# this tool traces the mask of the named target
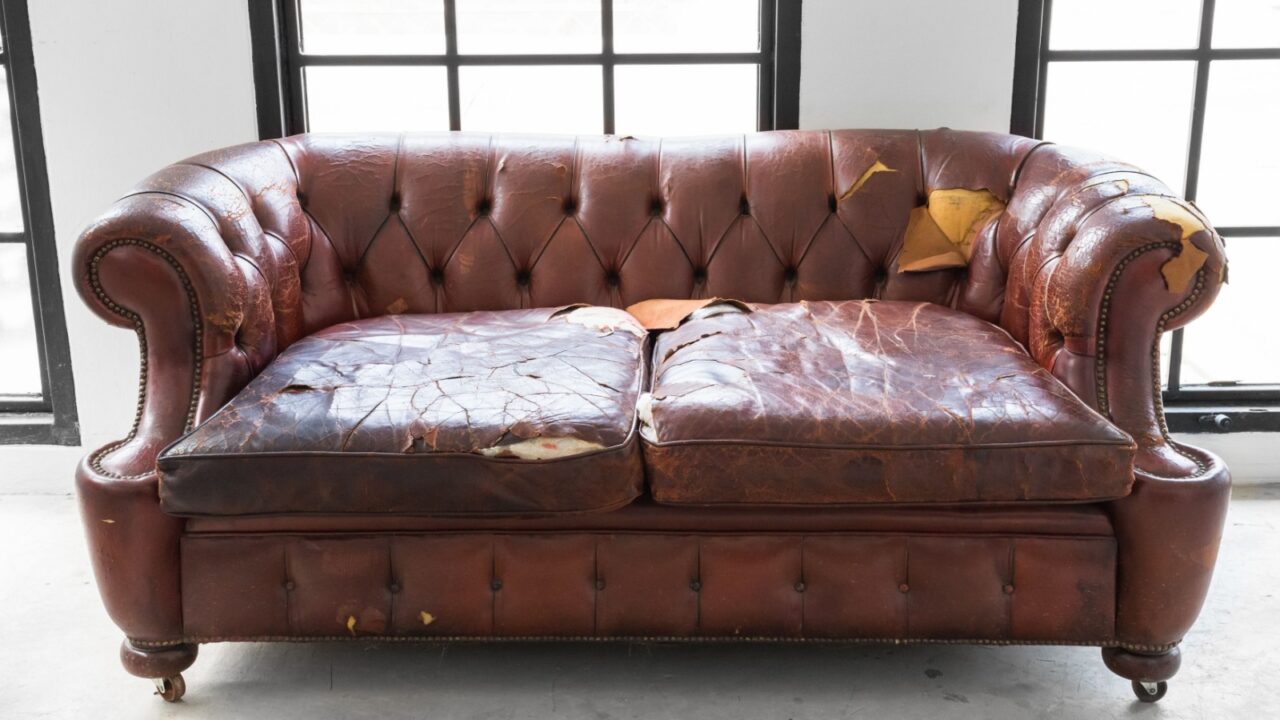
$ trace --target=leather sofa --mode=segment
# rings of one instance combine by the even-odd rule
[[[1091,645],[1147,701],[1162,696],[1210,583],[1229,494],[1229,472],[1213,454],[1172,441],[1162,417],[1159,338],[1205,311],[1226,277],[1223,243],[1200,213],[1142,170],[1097,155],[1017,136],[942,131],[793,131],[701,139],[440,135],[298,136],[208,152],[158,171],[117,202],[78,239],[72,273],[85,302],[108,323],[136,331],[141,350],[138,414],[126,438],[89,453],[75,473],[93,564],[106,609],[123,632],[122,663],[175,701],[201,642],[369,639],[430,641],[572,639]]]

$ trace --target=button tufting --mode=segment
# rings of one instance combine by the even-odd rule
[[[693,580],[690,584],[690,589],[695,592],[699,592],[701,589],[701,583],[697,580]]]
[[[655,197],[651,199],[650,206],[650,210],[651,214],[656,216],[661,214],[663,211],[663,203],[661,198]]]
[[[527,271],[519,271],[516,276],[516,282],[519,287],[527,287],[530,283],[530,273]]]
[[[740,198],[740,213],[743,215],[750,215],[750,205],[748,200],[745,195]]]
[[[828,196],[828,202],[829,208],[832,213],[836,212],[838,208],[838,202],[836,197],[833,193]]]
[[[595,587],[597,591],[601,591],[605,589],[605,583],[604,579],[597,579],[595,583]]]
[[[433,268],[430,272],[430,279],[433,284],[438,285],[442,285],[444,282],[444,272],[442,268]]]
[[[1004,594],[1013,594],[1014,590],[1014,586],[1011,584],[1006,584],[1003,588]]]
[[[563,208],[565,213],[570,214],[576,211],[577,207],[577,202],[575,198],[571,197],[566,197],[563,203]]]
[[[394,582],[389,585],[389,589],[391,593],[395,594],[400,592],[401,586],[397,583]]]
[[[485,215],[489,213],[493,204],[489,198],[483,198],[476,204],[476,212],[480,215]]]
[[[612,287],[617,287],[620,283],[620,275],[615,271],[611,271],[606,274],[605,278],[606,284]]]
[[[495,592],[502,590],[502,584],[501,580],[497,579],[493,579],[491,582],[491,590]]]
[[[288,591],[293,591],[296,586],[294,582],[290,580],[284,583],[284,588]]]
[[[898,585],[898,590],[902,593],[907,593],[910,589],[908,583],[902,583]]]
[[[398,193],[393,193],[390,198],[389,208],[393,212],[399,212],[401,205],[401,195]]]
[[[805,592],[807,585],[802,581],[797,581],[794,586],[795,591],[799,593]]]
[[[296,193],[296,197],[301,207],[305,207],[307,203],[307,198],[305,194],[300,189]]]
[[[693,272],[693,279],[695,283],[701,283],[705,281],[707,276],[706,268],[695,268]]]
[[[797,279],[798,275],[798,271],[794,267],[790,267],[785,270],[784,274],[784,278],[787,283],[795,283]]]

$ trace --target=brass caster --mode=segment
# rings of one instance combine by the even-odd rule
[[[1157,702],[1167,694],[1168,685],[1166,681],[1150,682],[1135,680],[1132,683],[1133,690],[1138,700],[1143,703],[1153,703]]]
[[[185,681],[181,673],[170,677],[158,678],[152,679],[156,687],[156,694],[160,696],[164,701],[171,703],[176,703],[180,701],[185,694],[186,688]]]

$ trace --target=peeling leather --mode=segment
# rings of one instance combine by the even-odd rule
[[[910,216],[899,263],[899,272],[923,272],[941,269],[966,267],[972,254],[974,240],[983,226],[999,216],[1006,206],[993,193],[985,189],[948,188],[931,191],[926,206],[913,209]]]
[[[1193,214],[1187,206],[1167,197],[1154,196],[1144,198],[1144,202],[1151,210],[1155,218],[1178,227],[1181,247],[1178,255],[1161,266],[1161,272],[1170,293],[1180,294],[1186,291],[1194,275],[1204,266],[1209,254],[1196,246],[1192,239],[1196,234],[1212,232],[1204,222]]]
[[[692,317],[705,317],[728,312],[750,312],[750,306],[738,300],[717,297],[713,298],[684,300],[676,299],[651,299],[629,306],[625,309],[647,330],[668,330],[673,329]]]
[[[626,312],[609,308],[582,308],[560,313],[548,309],[483,313],[393,316],[341,324],[295,343],[217,414],[167,450],[160,459],[164,504],[171,513],[234,514],[265,512],[518,512],[580,511],[614,506],[634,498],[640,491],[640,464],[634,445],[635,407],[643,376],[644,332]],[[603,323],[629,332],[600,332]]]
[[[927,303],[845,301],[756,306],[754,312],[689,322],[657,339],[646,457],[652,493],[659,502],[707,504],[840,504],[874,502],[927,502],[1088,501],[1124,496],[1132,480],[1133,440],[1086,406],[999,328],[961,313]]]

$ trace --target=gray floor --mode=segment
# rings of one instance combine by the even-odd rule
[[[386,718],[402,716],[442,718],[1013,718],[1033,717],[1280,718],[1280,692],[1277,687],[1280,629],[1280,488],[1250,488],[1236,492],[1218,572],[1206,611],[1184,644],[1184,665],[1163,702],[1151,707],[1134,702],[1127,683],[1106,671],[1096,649],[1039,647],[885,646],[728,646],[549,644],[496,646],[345,643],[208,645],[187,675],[189,694],[183,705],[169,706],[152,696],[149,684],[125,674],[115,659],[120,636],[99,606],[72,497],[0,495],[0,620],[5,648],[0,653],[0,718]]]

